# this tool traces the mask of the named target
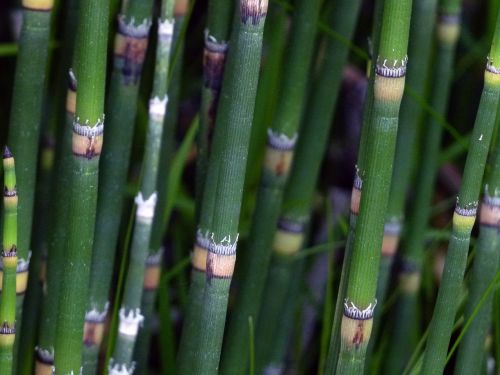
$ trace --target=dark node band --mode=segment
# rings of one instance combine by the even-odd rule
[[[4,197],[13,197],[17,196],[17,189],[15,188],[12,190],[10,190],[6,187],[4,187],[4,191],[3,193]]]
[[[301,221],[294,220],[286,218],[280,218],[277,225],[279,229],[280,229],[287,232],[296,233],[303,233],[305,230],[306,223]]]
[[[366,308],[362,310],[355,306],[353,302],[348,300],[348,297],[344,301],[344,316],[345,316],[351,319],[358,320],[367,320],[373,318],[374,310],[377,304],[377,300],[375,298],[374,302],[369,304]]]
[[[392,78],[400,78],[405,76],[406,74],[408,58],[407,56],[400,60],[395,60],[391,61],[387,59],[383,59],[379,56],[375,65],[375,73],[381,77]]]
[[[252,25],[256,25],[260,24],[261,20],[265,17],[267,13],[268,1],[266,0],[248,0],[240,2],[240,12],[241,22],[245,24],[251,22]]]

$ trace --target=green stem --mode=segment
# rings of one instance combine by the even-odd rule
[[[231,48],[228,55],[217,115],[214,138],[203,199],[197,241],[193,258],[193,266],[202,272],[194,275],[191,291],[195,287],[201,288],[203,295],[198,291],[193,291],[201,301],[202,311],[188,318],[200,319],[200,332],[185,331],[181,343],[178,372],[182,374],[199,373],[216,374],[218,368],[225,322],[229,288],[234,269],[240,212],[249,140],[255,102],[262,44],[262,37],[267,8],[267,0],[240,0],[235,19],[238,25],[233,31],[231,39]],[[191,351],[186,350],[183,345],[190,346]]]
[[[3,374],[13,374],[13,365],[14,357],[13,352],[16,333],[16,272],[18,260],[17,253],[17,243],[18,197],[16,189],[16,169],[14,163],[14,157],[6,146],[3,153],[4,181],[4,210],[3,233],[3,243],[1,255],[2,276],[0,284],[2,293],[0,304],[0,372]]]
[[[404,89],[407,59],[407,49],[412,1],[386,0],[383,5],[382,21],[373,87],[373,102],[368,125],[368,135],[364,149],[365,155],[358,158],[360,161],[358,174],[363,186],[354,238],[352,258],[348,274],[348,282],[340,333],[341,343],[337,372],[342,374],[363,372],[365,363],[365,355],[373,324],[373,314],[376,304],[376,293],[378,273],[380,262],[380,251],[374,253],[374,249],[381,249],[392,171],[392,167],[395,151],[399,109]]]
[[[305,97],[307,80],[313,54],[314,39],[316,34],[316,23],[319,17],[321,1],[315,0],[302,0],[297,3],[291,27],[291,33],[285,56],[287,62],[284,73],[275,116],[271,126],[268,130],[268,139],[262,176],[257,196],[257,204],[250,233],[250,245],[239,259],[242,263],[240,282],[244,286],[237,298],[229,323],[222,364],[222,372],[226,374],[246,373],[249,349],[248,316],[256,322],[271,256],[271,246],[281,207],[283,192],[290,170]]]
[[[208,165],[210,144],[215,124],[220,91],[222,83],[226,56],[228,47],[227,41],[229,37],[229,30],[231,22],[232,6],[232,2],[225,0],[211,0],[208,5],[207,24],[205,35],[203,61],[203,75],[202,98],[200,122],[200,128],[197,141],[198,145],[198,150],[196,172],[196,204],[199,215]]]
[[[78,78],[78,92],[72,138],[72,156],[70,162],[72,172],[71,183],[68,188],[72,194],[69,209],[68,225],[60,294],[60,304],[57,316],[57,325],[54,351],[55,357],[55,371],[59,374],[79,373],[82,365],[82,340],[90,277],[90,269],[96,212],[99,156],[101,152],[104,121],[104,93],[106,77],[106,67],[109,3],[82,0],[80,6],[79,24],[75,48],[76,74]]]
[[[19,260],[17,282],[19,286],[16,318],[18,331],[21,332],[22,309],[28,278],[32,226],[36,179],[37,162],[43,101],[48,58],[51,12],[53,0],[23,0],[22,5],[23,20],[19,42],[19,51],[17,56],[13,95],[10,118],[8,143],[17,159],[19,193],[23,198],[20,202],[18,209],[19,213],[18,238],[18,256]],[[15,344],[14,359],[16,357],[19,338]]]
[[[173,10],[174,6],[173,0],[162,0],[161,14],[158,24],[158,35],[154,75],[153,88],[149,105],[149,118],[140,190],[135,201],[137,205],[135,226],[133,231],[128,270],[125,281],[122,303],[119,313],[119,324],[118,333],[113,355],[109,368],[112,372],[125,371],[132,374],[134,368],[133,353],[140,323],[144,320],[141,310],[141,303],[144,282],[152,281],[157,284],[157,276],[153,281],[148,279],[153,275],[146,273],[147,263],[151,263],[159,268],[161,256],[161,251],[148,258],[152,227],[157,197],[156,191],[161,141],[168,98],[167,94],[169,65],[174,26]]]
[[[107,311],[116,250],[123,209],[125,189],[133,138],[139,87],[145,55],[147,49],[152,10],[152,0],[132,0],[127,2],[118,18],[118,28],[115,38],[113,66],[107,104],[106,102],[107,113],[103,152],[100,164],[97,214],[91,271],[91,278],[84,338],[83,356],[84,360],[84,374],[93,374],[97,371],[98,354],[102,341]]]
[[[451,337],[454,320],[458,305],[457,297],[461,289],[467,261],[471,231],[475,221],[478,202],[488,151],[495,123],[496,113],[500,100],[500,68],[498,68],[500,60],[500,18],[497,23],[488,61],[486,65],[483,90],[475,122],[457,201],[453,218],[453,226],[442,278],[432,319],[430,325],[429,336],[423,359],[422,371],[426,374],[441,374],[444,370],[449,342]]]
[[[395,319],[392,331],[390,347],[395,351],[388,362],[386,369],[395,373],[399,373],[416,344],[418,337],[417,327],[414,323],[417,318],[417,296],[420,286],[420,274],[423,260],[425,244],[424,236],[431,212],[431,201],[434,191],[436,177],[439,164],[439,153],[443,128],[433,115],[427,119],[428,124],[423,131],[423,135],[415,183],[415,196],[413,200],[407,225],[408,231],[400,249],[401,257],[401,269],[398,279],[399,286],[401,293],[395,308]],[[441,0],[439,7],[441,16],[437,20],[437,51],[433,66],[430,100],[433,109],[440,115],[444,116],[448,103],[451,87],[452,69],[459,29],[458,9],[459,1],[449,1],[450,5]]]

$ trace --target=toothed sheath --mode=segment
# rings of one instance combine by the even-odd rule
[[[106,76],[106,53],[109,18],[109,2],[103,1],[81,0],[77,36],[75,47],[76,58],[75,71],[78,82],[78,94],[76,100],[76,112],[72,129],[72,156],[70,160],[73,179],[68,187],[72,193],[69,209],[68,223],[60,295],[60,306],[57,316],[57,326],[54,352],[55,358],[55,373],[60,374],[80,373],[82,364],[82,342],[85,312],[87,303],[96,210],[99,158],[102,146],[102,135],[104,124],[104,96]]]
[[[116,371],[120,368],[129,370],[134,367],[133,352],[138,332],[143,323],[144,318],[141,308],[141,303],[152,227],[157,199],[156,187],[162,135],[164,120],[168,102],[167,89],[168,71],[174,24],[173,17],[173,0],[163,0],[157,32],[158,38],[156,53],[153,88],[149,104],[149,117],[140,190],[135,199],[136,210],[135,221],[130,250],[129,264],[124,285],[124,292],[119,313],[119,322],[117,338],[109,371]]]
[[[445,366],[448,348],[454,324],[455,315],[458,307],[458,303],[467,261],[471,232],[475,222],[485,166],[494,126],[497,110],[500,100],[500,25],[497,21],[494,37],[485,68],[483,90],[471,138],[460,190],[458,195],[453,218],[453,225],[442,277],[432,318],[429,328],[429,334],[423,360],[422,373],[429,374],[441,374]]]
[[[17,241],[18,197],[16,189],[16,170],[13,156],[9,149],[5,147],[3,155],[4,179],[3,202],[4,202],[3,241],[3,245],[1,255],[1,264],[2,276],[0,279],[1,295],[0,308],[0,373],[5,374],[13,374],[13,357],[14,342],[16,335],[16,292],[18,285],[16,285],[16,271],[18,266],[17,247]]]

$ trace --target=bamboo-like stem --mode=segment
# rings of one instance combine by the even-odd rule
[[[183,333],[178,368],[180,374],[200,373],[215,374],[218,368],[225,322],[229,288],[234,270],[238,232],[238,227],[249,140],[255,102],[262,44],[262,36],[267,10],[267,0],[241,0],[237,7],[235,21],[236,26],[231,35],[231,48],[228,54],[216,121],[214,138],[203,199],[197,238],[193,256],[193,267],[200,272],[193,272],[192,288],[204,288],[201,304],[202,308],[200,313],[191,317],[201,319],[199,333],[189,329]],[[192,324],[188,320],[184,326]]]
[[[366,153],[358,173],[363,186],[355,232],[352,257],[348,275],[348,282],[340,333],[341,343],[337,372],[342,373],[359,373],[363,371],[366,351],[372,327],[374,310],[377,303],[376,292],[380,253],[373,249],[381,249],[385,218],[389,194],[398,125],[399,108],[404,89],[407,59],[407,49],[411,9],[411,1],[403,1],[385,0],[383,6],[382,21],[373,87],[373,105],[368,127],[369,135],[366,146]]]
[[[424,234],[428,224],[432,199],[439,162],[438,162],[442,133],[442,125],[434,118],[427,118],[428,123],[424,130],[419,158],[415,184],[415,194],[407,224],[408,229],[404,242],[400,248],[400,254],[401,270],[398,276],[398,281],[401,292],[395,308],[395,319],[392,331],[390,349],[395,350],[387,364],[387,371],[393,371],[397,373],[401,370],[416,344],[418,339],[417,327],[415,323],[417,318],[417,298],[420,285],[420,275],[424,253]],[[440,1],[436,30],[437,52],[432,70],[432,81],[430,99],[431,106],[438,114],[445,115],[451,87],[452,69],[459,29],[460,0]]]
[[[76,78],[71,70],[69,75],[66,104],[66,128],[63,132],[59,149],[60,154],[57,160],[55,180],[55,194],[57,199],[53,201],[53,210],[51,218],[54,225],[49,234],[48,255],[46,266],[46,275],[43,284],[44,298],[42,304],[38,342],[36,349],[35,371],[36,375],[51,375],[54,362],[54,350],[57,314],[58,310],[64,251],[64,242],[71,194],[67,186],[71,186],[72,176],[71,162],[72,138],[71,126],[75,115],[76,97]]]
[[[257,195],[257,203],[253,218],[250,234],[250,245],[239,259],[244,267],[240,276],[240,281],[243,288],[238,296],[230,319],[223,353],[222,372],[228,374],[245,373],[249,354],[248,345],[249,341],[248,320],[249,316],[256,322],[271,256],[271,247],[283,197],[283,192],[291,167],[305,97],[307,80],[313,54],[314,39],[316,34],[316,24],[319,17],[321,2],[317,0],[307,0],[297,2],[291,26],[291,34],[287,47],[285,58],[287,62],[283,76],[275,117],[268,131],[268,139],[262,177]]]
[[[162,134],[168,99],[167,93],[169,65],[174,26],[174,20],[173,16],[174,0],[162,0],[161,14],[158,24],[158,37],[155,64],[153,88],[149,104],[149,118],[140,190],[135,201],[137,206],[135,222],[132,238],[128,268],[124,286],[124,293],[119,314],[119,327],[112,359],[108,370],[113,373],[125,372],[131,374],[134,370],[133,354],[135,343],[140,325],[144,319],[141,310],[141,303],[144,281],[158,284],[158,272],[146,274],[146,269],[149,252],[152,227],[157,197],[156,189]],[[159,260],[151,261],[151,256],[148,263],[154,263],[159,270]],[[161,260],[161,252],[153,257]],[[152,270],[148,266],[148,271]]]
[[[17,328],[20,333],[22,320],[22,309],[28,278],[32,226],[40,129],[45,82],[48,58],[48,47],[50,28],[51,11],[53,4],[53,0],[22,0],[23,18],[19,43],[19,51],[17,56],[13,98],[10,117],[8,143],[17,159],[17,179],[19,183],[19,193],[23,198],[20,202],[18,209],[19,214],[18,237],[18,266],[17,283],[18,287],[16,315]],[[19,334],[15,342],[14,356],[14,363],[17,353],[17,348],[19,344]]]
[[[377,290],[377,300],[379,304],[384,303],[394,257],[398,249],[401,235],[404,225],[406,198],[415,162],[417,131],[422,115],[422,107],[409,94],[405,94],[402,99],[396,149],[389,201],[382,245],[382,255]],[[437,5],[437,0],[414,1],[413,3],[408,54],[412,62],[407,69],[407,83],[417,95],[425,98],[427,77],[429,76],[430,61],[434,29],[428,26],[430,21],[435,24]],[[391,354],[384,363],[384,371],[391,374],[400,373],[409,354],[405,349],[409,346],[402,343],[397,343],[391,349]],[[368,351],[370,352],[377,339],[380,327],[381,309],[376,309],[374,317],[374,326]],[[395,332],[393,337],[398,336],[404,336],[399,332]]]
[[[373,90],[374,78],[371,69],[367,69],[368,75],[368,86],[364,104],[361,134],[360,138],[358,154],[358,162],[351,192],[351,197],[349,219],[349,229],[345,248],[341,274],[337,295],[330,337],[330,343],[326,362],[325,371],[330,373],[334,373],[337,365],[341,342],[340,328],[343,316],[344,300],[348,282],[348,277],[353,248],[355,231],[357,220],[362,189],[362,181],[358,174],[358,170],[364,169],[363,165],[367,147],[367,140],[369,137],[370,123],[373,106]],[[383,5],[383,0],[379,0],[375,2],[372,32],[373,48],[378,49],[380,39]],[[375,63],[372,61],[368,61],[368,68]]]
[[[159,167],[159,174],[157,178],[157,187],[158,197],[151,235],[148,260],[146,262],[146,271],[141,309],[145,322],[143,328],[139,331],[133,359],[136,363],[136,370],[138,374],[147,373],[147,363],[152,332],[150,322],[153,318],[154,308],[158,286],[158,278],[161,272],[161,264],[163,251],[162,246],[164,234],[168,223],[169,213],[165,208],[167,199],[168,176],[175,146],[175,134],[177,121],[180,81],[183,64],[181,63],[184,47],[184,39],[179,39],[181,32],[188,20],[186,16],[188,2],[184,0],[176,0],[174,16],[174,27],[171,51],[175,52],[180,42],[178,55],[170,54],[170,68],[168,86],[168,110],[165,116],[161,145]],[[174,363],[171,363],[171,368],[175,368]]]
[[[479,218],[480,230],[476,251],[470,277],[469,294],[466,303],[464,314],[465,322],[469,319],[485,291],[494,279],[497,271],[500,257],[500,234],[498,229],[500,221],[500,201],[499,197],[500,187],[500,137],[497,136],[493,157],[490,163],[491,171],[484,184],[484,193],[481,205]],[[484,364],[485,354],[484,345],[491,321],[492,313],[493,295],[491,293],[478,312],[463,338],[459,348],[454,374],[464,375],[473,373]]]
[[[60,303],[57,316],[57,326],[54,350],[55,360],[55,371],[60,374],[79,373],[82,365],[82,342],[85,312],[87,302],[96,212],[99,156],[102,148],[102,136],[104,124],[104,95],[106,76],[107,37],[108,33],[109,3],[82,0],[80,6],[79,26],[75,47],[76,75],[78,79],[78,94],[76,100],[76,111],[72,131],[72,156],[70,162],[72,172],[70,188],[72,194],[69,210],[68,225],[60,294]]]
[[[437,299],[430,325],[429,334],[423,360],[422,372],[426,374],[442,374],[446,363],[446,356],[458,303],[456,296],[460,293],[466,266],[471,232],[475,219],[486,160],[495,122],[496,114],[500,99],[500,23],[497,24],[484,75],[484,86],[475,122],[457,201],[453,218],[453,227]]]
[[[13,352],[16,333],[16,272],[18,260],[17,253],[17,241],[18,197],[16,189],[16,173],[13,155],[6,146],[3,153],[4,181],[4,200],[3,242],[1,263],[2,269],[2,276],[0,282],[2,292],[0,304],[0,373],[8,375],[13,374],[13,361],[14,357]]]
[[[277,335],[278,322],[292,312],[283,310],[293,274],[292,260],[303,244],[321,163],[327,145],[327,141],[342,75],[343,67],[347,58],[348,46],[330,38],[327,42],[323,59],[320,63],[320,69],[308,102],[305,120],[297,145],[296,156],[285,191],[281,216],[276,229],[272,246],[273,252],[264,294],[262,298],[260,316],[265,318],[257,320],[256,340],[259,344],[256,348],[256,367],[258,372],[269,363]],[[360,5],[360,1],[339,1],[334,4],[330,21],[333,29],[348,40],[352,37]]]
[[[334,373],[337,365],[341,342],[342,341],[340,331],[344,307],[344,300],[347,288],[349,271],[352,255],[355,231],[357,220],[362,189],[362,181],[358,174],[358,170],[364,169],[365,157],[369,135],[371,117],[373,106],[373,92],[374,76],[370,67],[374,64],[372,55],[372,59],[368,62],[368,86],[363,108],[362,126],[359,144],[357,165],[352,187],[349,218],[349,229],[345,248],[341,274],[337,295],[330,337],[330,342],[325,369],[326,372]],[[378,50],[380,38],[383,8],[383,0],[379,0],[375,2],[372,31],[373,49]]]
[[[122,12],[118,17],[118,26],[114,44],[114,58],[106,111],[107,117],[102,156],[100,163],[97,220],[95,226],[95,233],[91,271],[91,279],[84,337],[84,374],[93,374],[97,371],[98,354],[102,341],[105,321],[107,316],[108,300],[119,231],[122,215],[129,160],[131,154],[140,80],[147,47],[152,11],[152,0],[130,0],[122,8]]]
[[[168,87],[168,110],[165,116],[165,122],[162,134],[160,165],[159,169],[161,174],[158,179],[158,202],[155,217],[151,243],[157,251],[162,242],[165,231],[167,219],[164,214],[167,198],[164,193],[167,189],[168,183],[168,173],[173,156],[176,148],[175,140],[177,120],[179,109],[179,101],[182,71],[183,69],[183,58],[185,45],[185,41],[181,34],[188,21],[188,0],[176,0],[174,15],[174,28],[172,46]]]
[[[280,3],[270,2],[267,16],[268,20],[265,25],[263,45],[264,43],[263,67],[260,75],[257,94],[247,165],[252,166],[261,166],[265,156],[265,151],[267,140],[266,125],[272,123],[276,109],[280,84],[283,73],[282,67],[288,32],[287,27],[289,20],[287,12]],[[262,168],[247,168],[246,174],[244,191],[253,191],[257,189],[260,179]]]
[[[70,186],[71,176],[70,162],[71,158],[71,125],[75,114],[76,98],[76,78],[72,72],[68,73],[73,56],[75,33],[77,21],[79,0],[70,0],[65,3],[64,15],[65,19],[63,27],[64,36],[62,46],[60,63],[54,74],[58,77],[68,74],[68,80],[59,79],[56,88],[58,100],[51,115],[52,121],[56,122],[58,128],[56,140],[55,160],[49,188],[52,193],[52,198],[49,203],[48,217],[51,224],[46,235],[47,251],[40,267],[40,274],[42,294],[38,332],[34,332],[37,345],[35,349],[35,371],[37,375],[51,374],[54,361],[53,350],[55,337],[59,290],[61,280],[63,256],[68,210],[71,193],[66,187]],[[25,319],[29,317],[25,314]]]
[[[222,83],[226,56],[228,47],[227,41],[229,37],[230,28],[232,17],[233,3],[225,0],[211,0],[208,5],[207,24],[205,35],[203,61],[203,78],[202,97],[200,123],[200,128],[197,141],[198,148],[196,172],[196,203],[198,215],[201,208],[201,203],[207,171],[209,158],[210,142],[213,133],[216,117],[220,91]]]

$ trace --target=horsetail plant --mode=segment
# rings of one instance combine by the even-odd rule
[[[471,233],[476,217],[479,196],[489,147],[494,127],[497,110],[500,100],[500,22],[497,21],[492,43],[487,62],[484,75],[484,85],[469,148],[460,189],[457,200],[453,217],[453,225],[441,282],[430,326],[422,367],[423,374],[439,374],[443,372],[446,362],[446,355],[453,328],[454,320],[458,305],[456,296],[460,294],[467,261]]]
[[[375,296],[384,228],[384,221],[388,202],[393,159],[395,151],[399,109],[404,88],[407,60],[407,49],[411,10],[411,1],[386,0],[383,4],[382,22],[380,32],[380,38],[374,72],[373,93],[373,101],[368,128],[369,135],[363,169],[357,172],[363,186],[355,232],[352,258],[349,269],[347,289],[341,326],[341,345],[337,369],[338,373],[359,373],[363,371],[367,346],[372,328],[373,314],[377,302]]]
[[[206,176],[209,157],[210,141],[212,135],[215,122],[220,91],[222,83],[225,62],[228,46],[227,42],[231,23],[231,16],[233,8],[233,3],[225,0],[212,0],[208,2],[207,25],[205,33],[203,59],[203,79],[200,127],[197,143],[198,156],[197,154],[196,184],[197,206],[199,212],[203,191],[204,183]]]
[[[13,356],[14,344],[16,333],[16,272],[18,260],[17,255],[17,219],[18,197],[16,189],[16,173],[15,169],[14,158],[9,149],[5,147],[3,154],[4,180],[4,211],[3,234],[3,245],[1,261],[2,269],[2,275],[0,283],[2,291],[0,305],[0,372],[3,374],[13,374]]]
[[[258,320],[256,330],[256,341],[260,343],[256,348],[256,367],[258,372],[268,364],[276,335],[277,323],[292,312],[283,310],[288,293],[288,287],[295,269],[291,262],[304,244],[305,231],[309,220],[314,194],[322,160],[327,146],[327,140],[342,76],[342,70],[347,58],[348,48],[346,44],[334,39],[328,39],[325,49],[325,54],[320,62],[320,68],[307,103],[307,107],[296,148],[296,154],[285,190],[282,207],[272,243],[272,256],[265,291],[262,298],[259,316],[267,317]],[[361,1],[342,0],[334,3],[334,8],[331,12],[331,23],[333,30],[349,41],[352,37],[361,3]]]
[[[421,118],[422,108],[409,94],[404,94],[401,104],[393,171],[391,182],[390,197],[387,209],[387,217],[384,229],[384,236],[382,246],[381,266],[378,280],[377,295],[377,303],[383,303],[387,289],[393,258],[397,251],[404,222],[406,198],[413,168],[416,148],[415,146],[418,133],[417,129]],[[432,49],[433,27],[428,27],[429,21],[435,19],[437,4],[437,0],[413,1],[408,54],[412,62],[407,71],[406,84],[415,95],[425,97],[427,79],[422,79],[428,76],[430,58]],[[377,323],[380,309],[375,312],[375,323]]]
[[[391,356],[387,363],[386,370],[400,372],[416,343],[416,335],[415,316],[418,292],[420,285],[421,270],[424,253],[424,234],[427,227],[430,214],[431,202],[438,166],[439,153],[442,135],[442,127],[436,118],[430,117],[425,121],[429,123],[423,131],[422,151],[419,158],[415,184],[416,184],[415,195],[408,220],[408,230],[400,250],[400,269],[398,280],[401,292],[395,307],[395,319],[390,342],[391,350],[395,350],[399,355]],[[459,33],[459,26],[460,0],[442,0],[439,5],[439,14],[436,27],[437,51],[432,71],[433,80],[430,96],[431,105],[439,115],[445,115],[451,87],[453,61]]]
[[[82,340],[84,328],[85,309],[87,304],[96,211],[99,157],[102,149],[102,137],[104,125],[104,92],[105,88],[109,3],[86,0],[81,0],[78,32],[75,47],[76,75],[78,79],[78,94],[76,98],[76,111],[72,129],[72,156],[70,162],[72,172],[70,188],[72,193],[69,209],[68,225],[63,270],[61,279],[60,300],[57,317],[54,352],[55,371],[60,374],[79,373],[82,365]]]
[[[204,290],[201,303],[201,311],[187,318],[200,319],[200,331],[187,330],[183,334],[179,357],[178,372],[182,374],[197,373],[216,374],[218,369],[225,321],[229,289],[234,269],[238,236],[238,227],[248,148],[256,94],[262,44],[262,37],[268,4],[267,0],[240,0],[235,19],[236,26],[232,33],[216,120],[215,132],[205,186],[199,224],[193,256],[193,266],[199,273],[196,277],[205,277]],[[199,282],[193,283],[190,288],[201,286]]]
[[[28,280],[33,213],[36,179],[36,171],[42,111],[42,106],[48,57],[48,47],[50,28],[51,11],[53,4],[53,0],[22,0],[22,7],[23,18],[21,30],[14,82],[14,88],[9,127],[8,143],[17,159],[17,179],[19,183],[19,193],[23,198],[20,202],[18,209],[19,214],[18,237],[19,241],[18,246],[17,284],[18,286],[16,315],[17,329],[21,332],[22,312],[23,302]],[[19,340],[15,344],[17,349]],[[15,349],[14,358],[17,354]]]
[[[249,354],[248,345],[249,341],[248,320],[250,316],[256,322],[271,256],[271,246],[282,203],[283,192],[291,167],[306,90],[306,84],[313,54],[314,41],[321,4],[320,0],[303,0],[296,3],[290,37],[285,55],[286,63],[274,120],[268,130],[268,138],[262,176],[257,195],[257,202],[250,232],[250,245],[239,258],[241,265],[240,283],[244,286],[238,296],[230,318],[223,352],[222,371],[225,374],[245,373]]]
[[[209,151],[209,143],[214,126],[227,51],[232,7],[231,1],[211,0],[208,5],[207,24],[205,32],[203,60],[203,76],[201,117],[200,121],[201,125],[197,136],[198,150],[196,176],[196,201],[197,213],[200,214],[200,205],[208,163]],[[159,184],[159,199],[151,243],[151,252],[160,251],[161,242],[167,222],[163,202],[165,198],[163,185],[168,183],[165,178]],[[195,301],[201,301],[201,295],[194,295],[195,291],[203,293],[204,278],[197,278],[194,274],[198,272],[193,269],[192,284],[199,280],[199,287],[192,287],[189,296],[186,316],[189,323],[184,326],[184,336],[191,336],[186,332],[192,329],[193,333],[198,331],[199,319],[190,319],[191,315],[200,309],[195,306]],[[167,165],[170,158],[166,156],[172,154],[172,142],[175,129],[165,132],[162,147],[163,165]],[[178,4],[174,34],[174,39],[179,33],[180,27],[183,22],[183,13],[179,14],[179,6]],[[172,83],[178,82],[179,78],[181,63],[174,61],[174,70],[172,76]],[[174,109],[166,119],[166,126],[171,128],[176,119],[177,109]],[[153,258],[157,260],[151,264],[151,269],[158,269],[161,258]],[[178,84],[171,86],[171,91],[178,91]],[[178,92],[174,92],[175,100],[173,104],[177,106],[177,100]],[[156,286],[150,285],[147,290],[156,290]],[[146,334],[144,329],[140,334]],[[185,2],[180,5],[186,6]],[[163,209],[163,213],[158,211]]]
[[[130,259],[124,286],[124,293],[119,314],[119,324],[116,342],[109,370],[113,374],[124,373],[132,374],[134,370],[133,353],[136,339],[140,325],[144,319],[141,310],[141,303],[144,280],[158,282],[157,272],[146,274],[147,263],[151,263],[151,254],[149,254],[149,246],[157,196],[156,190],[160,150],[164,120],[168,102],[167,89],[169,61],[174,27],[173,12],[174,0],[163,0],[161,6],[161,15],[158,21],[158,35],[155,64],[153,88],[149,105],[149,118],[140,190],[135,200],[137,206],[130,252]],[[161,253],[152,255],[155,259],[161,257]],[[156,260],[154,264],[159,265]],[[147,271],[151,271],[150,266]],[[150,280],[153,276],[155,280]]]
[[[114,43],[113,68],[106,107],[107,118],[102,157],[100,163],[97,218],[95,228],[89,297],[86,318],[84,341],[84,373],[92,374],[96,372],[99,349],[102,341],[105,321],[109,304],[108,300],[113,271],[113,267],[123,209],[124,193],[132,144],[137,106],[139,86],[147,47],[153,4],[152,0],[131,0],[123,3],[122,12],[118,17],[118,25]]]
[[[54,350],[56,330],[56,324],[58,311],[63,260],[66,225],[68,218],[68,212],[71,193],[67,186],[71,186],[72,176],[71,162],[72,154],[72,124],[74,119],[76,106],[76,77],[71,69],[68,75],[68,85],[66,97],[66,128],[63,132],[59,149],[60,155],[56,162],[56,175],[55,192],[58,199],[53,202],[54,207],[51,218],[54,225],[49,234],[49,242],[46,268],[47,272],[42,286],[44,293],[44,297],[42,303],[40,328],[38,338],[38,344],[36,348],[35,375],[51,375],[54,362]]]
[[[490,171],[485,180],[483,197],[481,203],[479,219],[480,229],[476,253],[471,271],[469,293],[464,312],[464,319],[467,321],[481,299],[484,292],[494,279],[497,272],[500,256],[500,234],[498,230],[500,223],[500,137],[496,136],[493,156],[490,161]],[[491,321],[493,295],[490,295],[480,309],[466,333],[460,345],[454,373],[462,375],[474,373],[477,369],[482,367],[485,355],[484,344]],[[500,17],[497,17],[497,29],[500,29]]]

